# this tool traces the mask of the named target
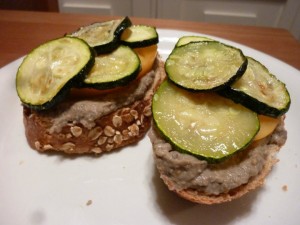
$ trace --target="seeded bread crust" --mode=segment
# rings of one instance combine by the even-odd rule
[[[114,150],[138,142],[146,133],[150,127],[152,115],[151,111],[152,97],[159,84],[165,79],[165,74],[163,71],[164,66],[163,62],[159,56],[157,57],[154,69],[155,73],[155,77],[151,87],[146,93],[143,99],[137,101],[130,105],[120,108],[109,114],[95,119],[94,121],[96,125],[91,130],[78,123],[70,123],[62,128],[61,132],[49,133],[49,129],[52,125],[52,120],[48,117],[28,108],[23,107],[23,120],[25,128],[25,132],[27,140],[31,148],[41,152],[50,151],[54,151],[63,152],[69,154],[76,154],[93,153],[97,154]]]

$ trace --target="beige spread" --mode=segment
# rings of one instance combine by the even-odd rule
[[[49,129],[49,133],[60,132],[63,127],[70,123],[81,123],[85,127],[89,129],[93,128],[95,125],[95,119],[99,118],[112,112],[120,108],[131,104],[138,100],[143,98],[153,82],[155,75],[153,70],[139,80],[137,80],[128,85],[125,93],[115,93],[115,92],[99,96],[96,96],[92,98],[72,99],[71,98],[64,101],[57,105],[56,108],[46,113],[53,118],[53,126]]]
[[[272,136],[270,136],[264,139],[255,147],[250,147],[247,149],[239,152],[222,162],[217,164],[209,164],[204,160],[200,160],[191,155],[181,153],[172,149],[172,146],[160,137],[156,131],[152,129],[149,135],[151,141],[153,145],[157,167],[161,174],[161,176],[167,176],[174,184],[174,189],[179,190],[190,188],[203,192],[209,195],[218,195],[222,193],[226,193],[231,190],[241,185],[246,183],[253,177],[260,173],[268,156],[272,152],[271,149],[284,144],[287,138],[287,134],[282,122],[276,129]]]

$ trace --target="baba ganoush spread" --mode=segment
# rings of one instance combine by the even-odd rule
[[[287,133],[284,127],[283,118],[273,134],[262,140],[254,146],[239,152],[235,154],[231,157],[217,164],[210,164],[193,156],[188,154],[184,154],[172,149],[171,145],[159,136],[158,132],[154,128],[150,131],[149,136],[152,143],[155,156],[156,165],[162,176],[167,176],[173,183],[174,189],[181,190],[190,188],[207,194],[208,195],[218,195],[223,193],[227,193],[231,190],[240,186],[248,182],[253,177],[259,174],[263,168],[268,156],[269,157],[273,157],[274,152],[278,151],[278,146],[282,146],[285,142],[287,138]]]
[[[151,86],[155,77],[155,71],[151,71],[140,79],[133,82],[129,84],[126,88],[126,92],[115,92],[104,94],[100,96],[96,96],[92,98],[86,98],[84,97],[80,99],[76,98],[76,99],[71,98],[58,104],[55,108],[50,111],[45,113],[52,117],[53,125],[50,127],[49,132],[50,134],[55,132],[59,133],[62,129],[65,126],[69,123],[81,123],[85,127],[89,129],[93,128],[95,125],[95,119],[99,118],[112,112],[120,108],[131,104],[138,100],[142,99],[145,95],[147,91]]]

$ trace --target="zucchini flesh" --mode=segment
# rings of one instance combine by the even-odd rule
[[[80,39],[71,37],[62,37],[45,43],[36,48],[26,56],[18,69],[16,80],[16,89],[22,103],[27,106],[34,109],[41,110],[46,109],[57,103],[71,87],[73,82],[77,83],[80,80],[88,73],[94,63],[94,52],[87,43]]]
[[[216,41],[212,39],[207,37],[201,36],[184,36],[180,38],[179,39],[176,44],[175,47],[177,47],[187,44],[191,42],[207,41]]]
[[[166,72],[170,80],[182,88],[198,91],[209,91],[221,89],[231,84],[240,77],[242,76],[246,69],[247,65],[247,59],[239,49],[214,41],[202,41],[200,42],[191,42],[185,45],[179,47],[175,47],[167,59],[165,65]]]
[[[124,85],[136,78],[140,70],[140,60],[137,54],[130,48],[126,46],[121,45],[115,50],[111,53],[102,55],[98,55],[95,59],[95,63],[92,69],[89,73],[84,80],[84,87],[91,87],[99,89],[107,89],[119,86]]]
[[[272,74],[268,70],[268,69],[259,62],[248,56],[248,66],[246,71],[244,75],[236,82],[230,86],[220,92],[223,96],[230,98],[236,102],[241,104],[260,114],[273,117],[277,117],[283,115],[288,111],[291,102],[289,93],[284,83],[280,81]]]
[[[239,104],[238,104],[213,92],[198,93],[185,90],[176,86],[168,80],[165,80],[154,95],[152,109],[155,125],[165,138],[178,150],[182,152],[194,155],[199,158],[204,159],[212,163],[217,162],[248,146],[259,130],[260,125],[258,117],[256,113]]]
[[[79,30],[71,34],[71,36],[80,38],[84,40],[92,47],[96,50],[97,54],[103,54],[108,53],[112,51],[117,48],[120,44],[120,38],[123,31],[132,24],[129,18],[125,16],[125,18],[114,20],[94,23],[80,28]]]
[[[159,40],[158,34],[155,27],[143,25],[135,25],[129,27],[122,33],[121,40],[124,45],[129,46],[132,48],[148,47],[149,46],[157,44]]]

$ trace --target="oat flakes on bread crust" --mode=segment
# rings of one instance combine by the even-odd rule
[[[151,102],[153,94],[156,89],[165,77],[163,62],[158,55],[154,67],[155,76],[153,81],[143,98],[101,117],[94,120],[95,126],[88,128],[81,124],[70,121],[58,132],[48,132],[53,123],[50,117],[39,112],[23,107],[23,119],[25,127],[25,132],[28,143],[34,149],[41,152],[50,151],[54,151],[63,152],[68,154],[99,153],[110,151],[138,142],[146,133],[150,127],[151,123]]]

